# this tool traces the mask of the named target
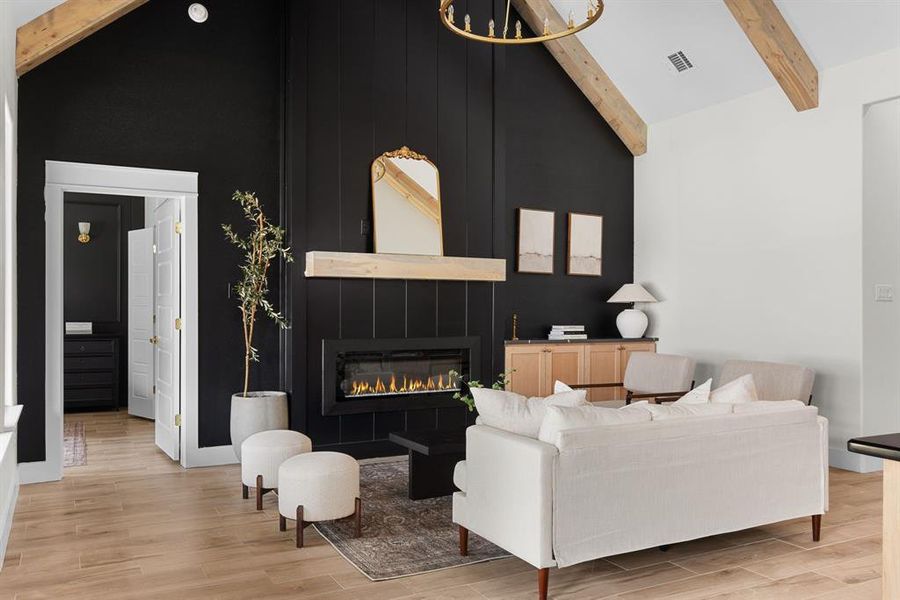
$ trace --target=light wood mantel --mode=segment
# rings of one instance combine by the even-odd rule
[[[506,263],[504,259],[373,253],[360,253],[317,251],[306,252],[305,277],[312,277],[393,279],[479,281],[501,282],[506,280]]]

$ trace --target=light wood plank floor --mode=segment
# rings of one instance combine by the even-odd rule
[[[241,500],[238,466],[183,471],[154,447],[152,423],[115,413],[67,415],[86,424],[88,465],[67,469],[63,482],[22,486],[8,552],[0,577],[0,600],[48,598],[85,599],[191,598],[209,599],[282,598],[329,600],[415,600],[526,599],[536,597],[535,571],[515,558],[379,583],[370,583],[311,529],[305,550],[295,550],[290,532],[278,533],[276,498],[266,495],[265,512],[255,512],[253,500]],[[824,517],[821,543],[811,542],[809,518],[671,546],[667,553],[654,549],[608,558],[550,573],[550,597],[559,600],[614,598],[629,599],[803,599],[856,600],[880,598],[881,475],[861,475],[833,469],[831,480],[831,511]]]

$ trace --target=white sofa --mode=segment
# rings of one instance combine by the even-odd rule
[[[813,516],[813,540],[818,540],[821,517],[828,508],[827,420],[818,416],[816,407],[794,406],[789,409],[652,421],[643,423],[564,430],[558,433],[554,445],[479,424],[467,429],[466,460],[458,464],[453,480],[460,491],[453,495],[453,521],[460,526],[460,552],[466,554],[469,530],[538,568],[539,598],[546,599],[549,567],[565,567],[602,557],[724,533],[805,516]]]

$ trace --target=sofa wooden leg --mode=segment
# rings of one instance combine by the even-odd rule
[[[263,477],[260,473],[256,478],[256,510],[260,511],[263,510],[263,503],[262,498],[264,493],[263,490]]]
[[[459,528],[459,551],[461,556],[468,556],[468,530],[464,527],[460,525]]]
[[[279,514],[279,531],[284,532],[286,531],[286,518],[283,516]]]
[[[249,497],[249,490],[248,486],[242,483],[242,498],[244,499],[248,499]]]
[[[355,537],[360,539],[361,535],[361,530],[362,508],[361,499],[356,497],[355,502],[355,512],[354,516],[355,524]]]
[[[820,541],[820,537],[821,523],[822,515],[821,514],[817,515],[811,515],[812,523],[812,535],[813,541],[817,542]]]
[[[543,568],[538,570],[538,596],[539,600],[547,600],[548,591],[549,575],[549,568]]]
[[[304,526],[304,521],[303,506],[299,505],[296,510],[296,548],[303,548],[304,542],[303,532]]]

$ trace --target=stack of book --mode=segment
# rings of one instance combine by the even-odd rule
[[[587,339],[587,335],[585,332],[585,327],[582,325],[553,325],[548,337],[549,340],[582,340]]]

